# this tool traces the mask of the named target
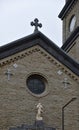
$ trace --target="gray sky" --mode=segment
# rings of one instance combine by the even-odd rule
[[[62,44],[62,22],[58,17],[58,15],[62,9],[64,5],[65,1],[66,0],[0,0],[0,46],[16,40],[26,36],[33,33],[34,29],[34,27],[30,26],[30,22],[34,20],[37,17],[42,24],[44,26],[40,29],[39,30],[56,44],[59,46],[63,45]]]

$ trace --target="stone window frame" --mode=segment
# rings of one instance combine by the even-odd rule
[[[75,30],[73,29],[71,32],[70,28],[70,25],[74,17],[76,18],[76,15],[74,13],[70,18],[69,22],[69,26],[68,27],[70,33],[71,33]],[[75,23],[74,27],[75,29],[76,24],[76,20]]]
[[[26,79],[26,84],[27,90],[31,95],[39,98],[45,96],[49,93],[49,88],[48,81],[46,77],[47,76],[42,75],[44,74],[34,73],[32,73],[28,75]],[[32,76],[33,75],[37,75],[41,77],[42,77],[42,81],[44,82],[45,86],[45,88],[43,92],[39,94],[36,94],[29,90],[28,86],[27,81],[28,80],[30,76]]]

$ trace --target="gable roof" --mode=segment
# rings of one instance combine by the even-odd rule
[[[68,0],[63,8],[58,16],[60,18],[63,20],[63,19],[71,7],[74,3],[74,2],[78,0]]]
[[[64,65],[77,75],[79,76],[79,64],[70,57],[60,48],[50,40],[42,33],[38,31],[26,37],[20,39],[8,44],[1,47],[0,48],[0,60],[12,55],[22,51],[33,46],[38,45],[40,46],[55,58]]]
[[[68,52],[71,48],[73,45],[74,44],[76,43],[74,43],[75,39],[77,39],[78,36],[79,38],[79,26],[74,30],[75,31],[71,33],[70,37],[68,37],[68,38],[62,46],[61,48],[65,51]]]

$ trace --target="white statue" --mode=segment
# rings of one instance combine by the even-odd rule
[[[42,120],[43,119],[41,115],[43,111],[43,105],[42,107],[41,103],[38,103],[37,107],[36,105],[37,111],[36,120]]]

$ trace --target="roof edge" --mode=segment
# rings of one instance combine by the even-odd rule
[[[62,21],[63,19],[70,8],[74,3],[76,0],[68,0],[59,14],[58,17],[61,18]]]
[[[67,50],[71,45],[72,47],[72,45],[74,41],[79,35],[79,25],[70,36],[69,38],[68,36],[68,38],[62,46],[61,49],[63,49],[64,51],[68,51]]]
[[[27,42],[32,40],[36,37],[40,35],[39,34],[42,32],[38,31],[36,32],[35,32],[29,35],[18,39],[6,44],[2,46],[0,46],[0,53],[7,50],[12,49],[10,48],[23,44],[21,43],[26,41]],[[17,45],[17,43],[18,43],[18,44]]]
[[[6,45],[8,46],[3,46],[3,50],[1,50],[1,48],[0,47],[1,52],[0,50],[0,59],[2,59],[14,54],[16,54],[16,53],[24,50],[36,45],[39,45],[44,49],[51,55],[61,63],[71,70],[72,72],[78,76],[79,76],[79,64],[73,59],[66,54],[64,50],[60,48],[55,44],[48,38],[43,34],[41,32],[35,33],[34,33],[24,38],[19,39],[18,41],[14,41],[11,46],[11,44]]]

